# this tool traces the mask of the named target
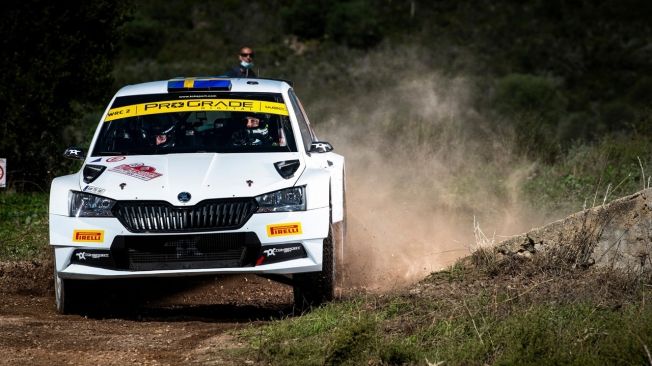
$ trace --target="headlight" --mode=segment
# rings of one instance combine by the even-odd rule
[[[255,197],[259,207],[257,212],[277,212],[300,211],[306,211],[305,186],[300,187],[294,187],[265,194]]]
[[[69,197],[69,215],[76,217],[113,217],[111,210],[116,201],[108,198],[80,192],[71,191]]]

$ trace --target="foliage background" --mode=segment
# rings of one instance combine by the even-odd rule
[[[80,168],[60,157],[67,145],[86,147],[110,96],[125,84],[182,76],[219,75],[234,65],[239,47],[246,44],[255,48],[258,75],[293,80],[319,134],[324,130],[361,178],[358,194],[371,191],[363,209],[384,216],[379,225],[410,227],[418,238],[393,236],[372,224],[374,219],[356,211],[354,227],[380,234],[370,244],[383,252],[382,240],[407,252],[395,239],[417,242],[456,214],[476,218],[535,215],[537,210],[560,215],[650,186],[652,121],[652,2],[644,0],[533,0],[518,2],[503,0],[450,1],[342,0],[201,1],[99,0],[93,2],[9,0],[0,27],[0,157],[8,158],[8,188],[0,191],[0,260],[21,260],[44,256],[47,248],[47,192],[51,178]],[[307,315],[244,332],[243,360],[256,353],[259,361],[272,364],[343,363],[413,364],[441,360],[462,364],[534,364],[546,360],[562,364],[644,363],[649,359],[650,327],[649,283],[619,273],[572,270],[551,273],[520,262],[501,269],[455,265],[424,280],[415,293],[365,298],[327,305]],[[432,261],[424,250],[416,250],[407,267]],[[377,277],[394,278],[387,265]],[[514,210],[521,200],[533,210]],[[410,214],[435,219],[418,223]],[[368,251],[364,255],[378,261],[378,252]],[[392,265],[401,267],[398,257],[391,257]],[[390,198],[397,210],[386,209]]]
[[[9,187],[25,190],[45,190],[51,177],[70,169],[70,164],[61,159],[62,147],[78,143],[80,139],[80,115],[88,107],[104,101],[111,94],[113,59],[119,37],[118,28],[125,19],[125,4],[114,1],[100,1],[79,3],[69,2],[58,3],[37,0],[33,1],[11,1],[6,7],[0,27],[0,46],[4,53],[0,60],[0,114],[2,122],[0,129],[0,156],[7,158]]]
[[[39,0],[8,3],[5,20],[0,25],[3,54],[0,88],[0,156],[8,158],[9,184],[13,190],[47,190],[50,178],[73,170],[74,165],[61,159],[61,150],[70,145],[86,145],[109,96],[124,84],[189,75],[219,75],[234,65],[237,49],[245,43],[256,48],[256,67],[263,76],[293,79],[306,104],[319,109],[317,98],[337,98],[343,94],[353,95],[381,87],[389,93],[405,75],[416,78],[434,71],[451,78],[462,76],[470,80],[474,87],[470,105],[485,117],[482,128],[513,132],[517,152],[550,167],[568,160],[570,154],[590,146],[601,149],[613,141],[634,140],[635,147],[652,134],[649,112],[652,89],[652,3],[634,0],[618,1],[612,0],[571,2],[534,0],[520,3],[505,1],[427,1],[353,0],[319,1],[289,0],[263,1],[200,1],[178,0],[168,2],[111,0],[80,4],[65,2],[56,5]],[[640,157],[645,167],[650,159],[646,153]],[[393,67],[383,69],[383,59]]]

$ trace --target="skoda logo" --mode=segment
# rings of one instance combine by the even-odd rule
[[[180,202],[188,202],[191,198],[191,194],[188,192],[180,192],[177,197]]]

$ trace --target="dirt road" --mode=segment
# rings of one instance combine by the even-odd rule
[[[228,352],[241,347],[229,334],[229,330],[260,324],[289,315],[292,309],[292,291],[290,287],[255,276],[238,276],[168,279],[141,281],[113,281],[89,290],[89,298],[98,299],[84,315],[58,315],[55,311],[51,276],[52,268],[48,261],[38,262],[0,263],[0,365],[116,365],[135,364],[158,365],[194,364],[255,364],[256,355],[235,358]]]

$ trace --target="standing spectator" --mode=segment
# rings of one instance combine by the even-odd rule
[[[253,61],[254,55],[254,51],[249,47],[241,47],[239,55],[239,65],[235,67],[231,70],[227,72],[226,77],[244,78],[256,78],[257,76],[253,69],[254,64]]]

